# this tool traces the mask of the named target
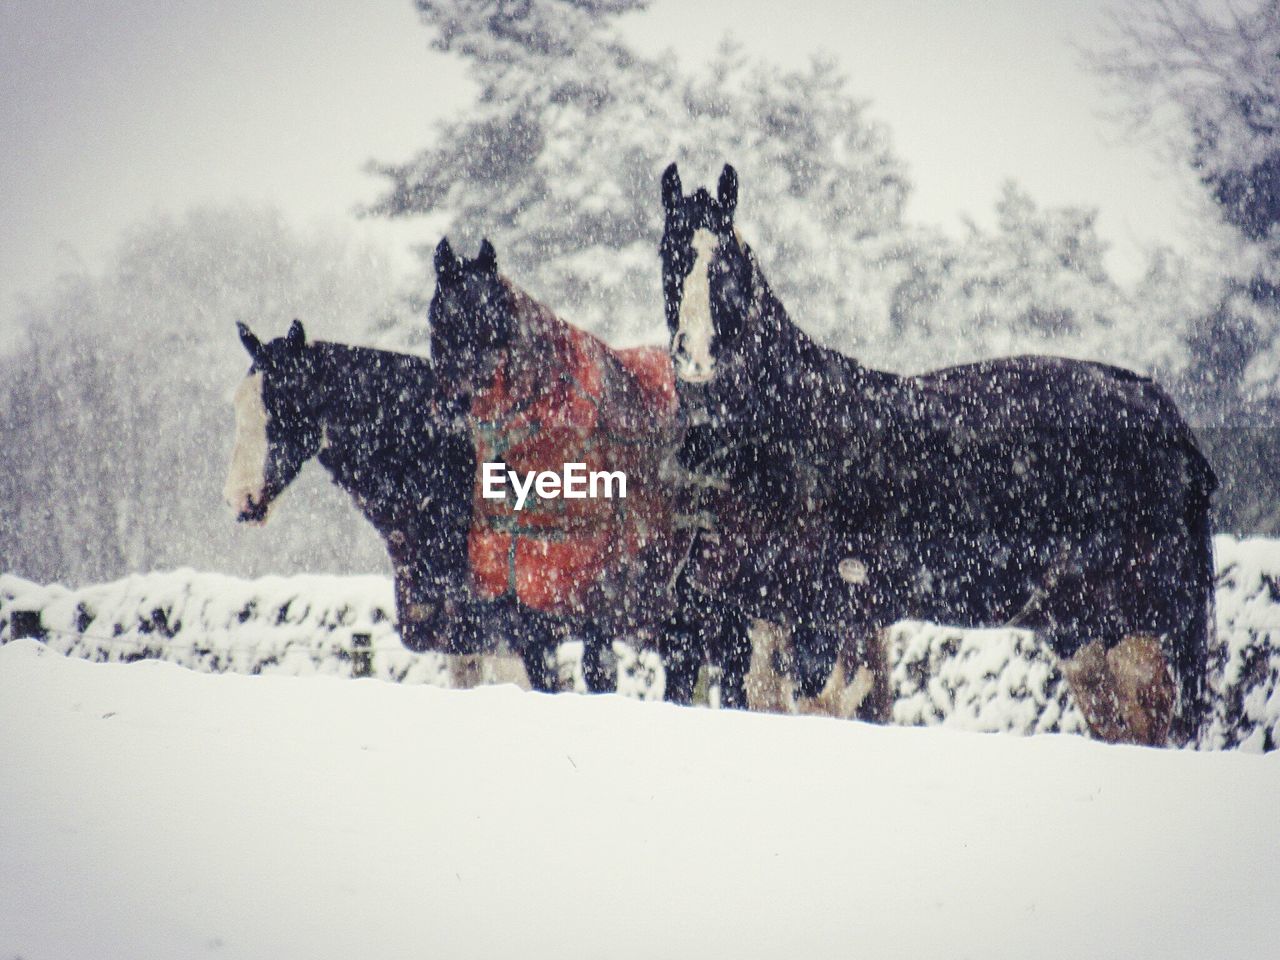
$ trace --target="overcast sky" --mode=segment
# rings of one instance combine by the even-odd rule
[[[430,139],[433,119],[455,111],[472,93],[458,62],[429,50],[430,32],[420,25],[411,0],[230,0],[179,4],[166,0],[0,0],[0,142],[0,320],[10,314],[20,290],[38,290],[69,265],[99,266],[123,227],[157,210],[179,212],[197,202],[242,200],[272,202],[296,224],[345,224],[404,249],[411,242],[435,242],[428,224],[356,223],[351,211],[379,194],[380,182],[361,171],[367,158],[405,159]],[[986,224],[1002,179],[1016,177],[1039,202],[1097,205],[1102,235],[1112,242],[1111,267],[1124,280],[1137,275],[1144,250],[1162,241],[1185,249],[1194,242],[1190,176],[1162,165],[1150,147],[1120,144],[1117,129],[1099,114],[1107,102],[1068,42],[1096,37],[1105,0],[863,0],[822,4],[768,0],[656,0],[650,10],[631,17],[625,29],[644,51],[672,47],[688,62],[707,57],[727,30],[751,52],[794,66],[821,49],[838,57],[854,94],[872,101],[872,115],[888,123],[916,184],[908,215],[958,232],[966,214]]]

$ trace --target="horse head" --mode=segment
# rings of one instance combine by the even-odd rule
[[[482,242],[476,259],[458,258],[445,237],[436,248],[434,260],[438,282],[429,309],[432,353],[442,384],[451,384],[463,393],[488,380],[500,356],[516,335],[517,323],[511,301],[511,290],[499,275],[494,248],[487,239]]]
[[[671,351],[676,375],[684,384],[708,384],[715,380],[728,355],[737,351],[745,333],[753,295],[754,270],[751,254],[733,227],[739,183],[735,169],[726,163],[720,176],[715,199],[703,188],[684,196],[677,167],[673,162],[662,176],[662,198],[665,215],[665,227],[660,247],[666,319],[671,338]]]
[[[240,338],[253,361],[235,396],[237,431],[231,466],[223,495],[241,521],[265,523],[273,500],[290,484],[306,461],[320,450],[323,432],[318,413],[323,398],[315,380],[315,356],[299,320],[294,320],[287,334],[263,344],[244,323],[237,323]]]

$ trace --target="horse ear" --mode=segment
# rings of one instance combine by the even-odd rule
[[[256,363],[260,360],[263,352],[263,348],[261,342],[243,322],[237,322],[236,326],[242,343],[252,360]]]
[[[286,336],[286,344],[290,351],[296,353],[300,353],[306,345],[305,331],[299,319],[294,319]]]
[[[433,264],[438,278],[442,278],[455,275],[459,269],[459,262],[451,247],[447,237],[443,237],[438,244],[434,254]]]
[[[672,212],[683,196],[681,181],[676,163],[672,162],[664,171],[661,178],[662,198],[664,208],[668,214]]]
[[[483,271],[487,273],[497,273],[496,251],[487,238],[482,240],[476,261],[476,265]]]
[[[738,176],[735,169],[729,164],[725,164],[718,182],[718,202],[727,218],[732,219],[736,207],[738,191]]]

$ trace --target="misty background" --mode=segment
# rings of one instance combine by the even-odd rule
[[[677,158],[687,186],[711,183],[726,159],[741,173],[740,226],[793,317],[816,337],[873,365],[905,372],[986,356],[1036,351],[1109,361],[1158,376],[1194,423],[1222,478],[1217,523],[1230,532],[1277,532],[1274,424],[1280,374],[1280,2],[1236,6],[1187,2],[766,4],[620,0],[340,0],[171,7],[155,1],[0,3],[0,60],[10,81],[0,118],[0,404],[0,569],[41,581],[82,583],[178,565],[243,574],[385,570],[383,545],[314,463],[284,496],[267,529],[237,528],[219,495],[233,436],[229,397],[248,364],[232,328],[241,319],[269,337],[300,316],[312,337],[424,351],[431,266],[418,256],[446,231],[468,253],[488,235],[507,274],[558,312],[617,344],[661,340],[658,173]]]

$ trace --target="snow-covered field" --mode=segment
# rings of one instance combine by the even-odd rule
[[[54,650],[93,660],[162,659],[204,672],[350,676],[353,634],[367,634],[373,647],[372,672],[379,679],[448,686],[452,679],[441,656],[412,654],[401,646],[395,631],[391,584],[383,577],[265,577],[254,581],[185,570],[144,575],[78,590],[34,584],[13,576],[0,575],[0,643],[13,636],[9,624],[13,610],[38,611],[47,642]],[[1083,732],[1083,724],[1051,654],[1028,633],[1011,630],[962,631],[924,624],[900,624],[893,631],[894,722],[907,726],[943,725],[966,730],[1022,733]],[[1221,536],[1215,541],[1219,572],[1217,640],[1212,677],[1216,711],[1201,746],[1263,752],[1280,747],[1280,541]],[[660,666],[654,656],[619,645],[619,691],[640,698],[660,698]],[[569,643],[560,648],[561,668],[567,682],[577,673],[579,645]]]
[[[75,590],[0,575],[0,960],[19,958],[650,956],[1101,957],[1274,957],[1280,948],[1273,908],[1280,897],[1280,752],[1280,730],[1280,542],[1220,537],[1215,718],[1202,746],[1233,752],[1158,751],[1100,745],[1077,736],[983,737],[960,731],[1078,732],[1081,723],[1051,659],[1029,634],[904,624],[894,628],[895,721],[907,729],[636,703],[661,693],[653,657],[620,647],[623,697],[552,697],[501,687],[455,692],[441,657],[405,652],[394,633],[390,583],[379,577],[234,578],[179,570]],[[370,635],[374,679],[352,683],[352,638]],[[19,611],[39,612],[45,643],[12,638]],[[561,647],[567,676],[574,664],[574,644]]]
[[[1076,736],[1009,737],[692,709],[611,697],[546,696],[499,686],[470,691],[334,677],[206,675],[166,663],[98,664],[65,657],[32,640],[0,647],[0,958],[83,958],[622,957],[1011,957],[1274,957],[1279,946],[1274,907],[1280,900],[1280,756],[1166,751],[1100,745]]]

